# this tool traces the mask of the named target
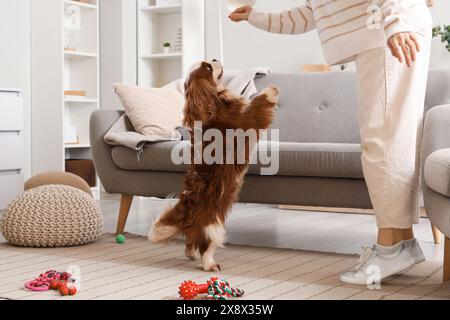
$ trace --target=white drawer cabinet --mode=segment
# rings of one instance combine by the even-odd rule
[[[24,191],[24,179],[23,175],[22,170],[17,170],[15,171],[0,171],[0,210],[6,208],[11,201],[15,199],[18,195]]]
[[[23,141],[22,132],[18,131],[16,132],[0,132],[0,144],[1,148],[0,155],[1,153],[0,166],[1,171],[22,169],[23,167],[24,156],[23,155]]]
[[[23,192],[24,184],[23,170],[24,164],[23,125],[23,107],[22,94],[20,90],[12,89],[0,89],[0,209],[4,209],[8,204],[13,199]]]
[[[23,102],[22,97],[22,93],[18,90],[9,90],[0,88],[0,131],[10,130],[17,131],[23,131],[23,121],[22,106]]]

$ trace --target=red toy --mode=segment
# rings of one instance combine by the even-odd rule
[[[71,295],[71,296],[76,294],[77,292],[77,288],[75,287],[70,287],[69,290],[69,295]]]
[[[25,282],[25,287],[32,291],[47,291],[51,289],[51,283],[55,281],[74,282],[72,275],[66,272],[59,272],[51,270],[39,275],[39,277],[33,280]]]
[[[199,285],[192,281],[186,281],[180,286],[179,291],[180,297],[185,300],[193,300],[197,295],[202,294],[208,294],[209,282],[206,284]]]
[[[192,300],[196,298],[199,294],[208,294],[207,298],[211,300],[227,300],[232,297],[241,297],[244,295],[244,291],[238,288],[232,288],[227,281],[216,278],[211,278],[207,284],[201,284],[199,285],[192,281],[187,281],[182,284],[179,289],[179,293],[181,298],[185,300]]]
[[[75,280],[72,275],[66,272],[59,272],[51,270],[42,274],[34,280],[28,281],[24,284],[26,288],[32,291],[40,291],[57,290],[60,294],[64,296],[70,295],[74,295],[78,292],[76,287],[68,287],[68,284],[75,282]]]
[[[59,293],[63,296],[68,296],[69,294],[69,287],[68,289],[67,285],[63,284],[65,285],[60,285],[59,288]]]

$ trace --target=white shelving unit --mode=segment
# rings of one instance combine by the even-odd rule
[[[163,5],[157,4],[155,0],[138,0],[138,84],[143,86],[160,87],[170,82],[178,79],[184,77],[186,71],[191,65],[205,57],[205,0],[180,0],[179,3],[171,3],[167,5]],[[182,30],[182,51],[174,51],[178,31]],[[167,42],[172,43],[172,51],[169,53],[163,53],[163,44]]]
[[[32,62],[32,74],[33,128],[39,128],[40,135],[33,135],[33,171],[37,173],[43,171],[56,170],[61,171],[65,170],[65,159],[90,159],[89,119],[92,112],[99,109],[100,105],[99,95],[100,91],[99,80],[99,10],[100,0],[92,0],[88,3],[65,0],[40,0],[31,2]],[[76,31],[76,50],[65,48],[65,12],[71,6],[80,13],[81,21],[80,29]],[[70,127],[75,127],[79,142],[75,144],[66,143],[65,134]],[[64,96],[66,90],[86,92],[86,97],[81,99]],[[97,184],[93,189],[95,196],[99,195],[99,183],[97,178]]]

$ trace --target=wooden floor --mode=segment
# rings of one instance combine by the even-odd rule
[[[205,272],[198,267],[199,261],[192,261],[184,257],[184,244],[180,241],[172,241],[166,246],[152,244],[144,237],[128,235],[126,243],[119,245],[115,243],[113,234],[107,234],[94,243],[78,247],[45,249],[21,248],[0,244],[0,298],[15,300],[145,300],[169,300],[178,299],[179,284],[189,279],[199,283],[205,283],[212,275],[228,280],[234,286],[242,288],[246,294],[238,300],[269,300],[274,299],[303,300],[312,299],[316,300],[331,299],[337,300],[354,299],[386,300],[399,299],[450,299],[450,284],[442,284],[442,263],[428,261],[420,264],[408,271],[391,279],[376,290],[361,286],[346,285],[339,281],[339,273],[353,266],[358,260],[357,256],[306,251],[231,245],[217,251],[216,257],[223,267],[223,271],[212,274]],[[80,289],[76,296],[65,297],[53,291],[41,292],[33,292],[23,289],[23,283],[37,275],[37,270],[61,269],[75,265],[81,273]]]
[[[354,254],[360,254],[362,246],[373,244],[376,238],[376,226],[374,217],[370,215],[317,212],[306,212],[294,210],[280,210],[276,206],[249,204],[237,204],[229,218],[226,226],[228,243],[263,247],[305,250],[335,253]],[[132,207],[127,225],[126,232],[141,235],[146,235],[152,222],[165,208],[171,204],[170,200],[135,198]],[[434,244],[429,219],[421,219],[421,223],[415,227],[416,234],[427,259],[433,261],[443,261],[443,246]],[[100,204],[105,217],[106,232],[115,232],[119,203],[118,198],[113,197],[108,200],[102,200]]]
[[[276,206],[252,204],[237,204],[227,222],[227,242],[233,244],[275,248],[282,248],[326,252],[350,254],[359,254],[363,246],[372,245],[376,238],[376,229],[375,218],[371,215],[322,212],[312,212],[293,210],[281,210]],[[125,232],[146,236],[152,221],[173,201],[135,197],[133,202]],[[443,261],[443,245],[434,245],[429,219],[421,219],[421,223],[415,227],[416,235],[427,259],[433,261]],[[115,232],[119,208],[119,198],[115,196],[103,196],[100,205],[105,218],[105,232]],[[0,234],[0,243],[5,241]]]
[[[277,250],[273,248],[302,250],[293,255],[289,252],[289,259],[300,260],[311,255],[310,251],[317,252],[324,261],[341,258],[335,254],[360,254],[362,246],[373,244],[376,238],[376,228],[374,216],[364,214],[348,214],[328,212],[313,212],[293,210],[282,210],[274,206],[250,204],[237,204],[227,222],[228,243],[236,245],[244,245],[244,247],[231,246],[222,250],[218,255],[225,260],[222,255],[235,255],[234,250],[247,250],[249,254],[261,254],[261,250]],[[420,289],[427,292],[431,290],[428,282],[432,280],[438,288],[441,284],[441,272],[430,272],[429,267],[441,269],[443,257],[443,245],[434,245],[429,219],[421,219],[421,223],[414,228],[428,262],[414,269],[414,277],[399,278],[399,283],[403,283],[407,279],[416,279],[418,274],[424,273],[424,285],[413,284],[406,286],[412,291]],[[337,281],[337,272],[354,264],[358,259],[349,257],[344,265],[324,267],[327,272],[324,276],[313,268],[311,272],[317,273],[317,278],[324,279],[307,286],[289,282],[287,286],[300,287],[291,298],[300,299],[299,290],[311,296],[310,288],[330,293],[326,297],[335,299],[342,298],[339,294],[358,297],[363,299],[380,297],[366,297],[364,292],[358,294],[360,288],[347,288]],[[173,201],[156,199],[134,198],[126,231],[133,234],[145,236],[152,222]],[[99,202],[105,218],[105,232],[115,232],[120,200],[116,197],[107,197]],[[249,293],[248,298],[259,298],[257,289],[251,287],[247,282],[254,282],[254,265],[247,280],[240,271],[238,274]],[[256,283],[262,283],[270,287],[275,283],[275,287],[284,292],[286,288],[286,283],[279,283],[270,277],[266,279],[262,276]],[[278,274],[283,268],[292,267],[282,260],[274,262],[277,267],[272,273]],[[163,290],[172,290],[174,286],[157,292],[159,296],[144,296],[148,298],[160,298],[165,296],[160,294],[174,295]],[[392,295],[391,289],[396,288],[397,282],[392,286],[387,288],[386,297],[399,298],[404,296]],[[204,273],[189,265],[185,272],[197,272],[199,277],[205,277]],[[184,264],[189,263],[183,260],[182,247],[176,257]],[[94,290],[84,290],[94,296],[101,294]],[[179,277],[180,270],[174,268],[174,277]],[[235,271],[227,260],[228,272]],[[446,292],[445,298],[448,298],[448,288],[437,292]],[[113,249],[116,250],[113,240],[109,240]],[[61,257],[67,265],[66,257],[63,253]],[[133,240],[126,243],[133,248]],[[240,278],[231,278],[239,284]],[[402,291],[406,298],[412,296]],[[134,239],[134,236],[128,235],[128,240]],[[169,272],[160,268],[157,272]],[[228,278],[237,276],[229,273]],[[150,245],[144,239],[145,247]],[[411,295],[417,298],[417,291]],[[271,268],[270,263],[263,268]],[[23,295],[23,291],[13,293]],[[264,247],[257,250],[252,247]],[[129,294],[136,294],[132,289]],[[135,285],[143,285],[140,281]],[[75,250],[85,250],[83,247]],[[291,270],[286,273],[291,276]],[[147,248],[144,253],[149,254]],[[5,240],[0,237],[0,242]]]

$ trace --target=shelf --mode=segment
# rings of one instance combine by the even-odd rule
[[[81,100],[73,99],[67,99],[67,97],[64,101],[65,103],[69,103],[78,104],[76,103],[85,104],[94,104],[98,103],[98,100],[96,99],[79,99]]]
[[[70,58],[97,58],[97,54],[93,53],[84,52],[74,51],[64,50],[64,53],[65,57]]]
[[[80,2],[76,1],[65,0],[64,3],[68,5],[73,5],[78,6],[82,9],[97,9],[97,6],[93,4],[85,3]]]
[[[182,5],[180,4],[176,4],[174,5],[160,6],[152,5],[140,7],[142,11],[147,12],[161,14],[177,13],[181,13],[182,9]]]
[[[175,59],[180,58],[182,57],[182,53],[170,53],[168,54],[162,53],[158,54],[149,54],[141,55],[141,58],[144,59],[165,60],[170,59]]]
[[[90,144],[65,144],[64,147],[66,149],[86,149],[91,148]]]

